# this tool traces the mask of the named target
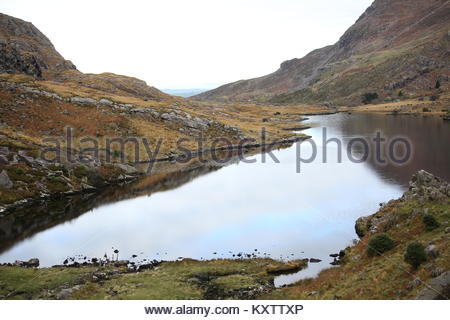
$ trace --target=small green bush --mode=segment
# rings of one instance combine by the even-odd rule
[[[441,84],[439,80],[437,80],[435,86],[436,89],[439,89],[441,86]]]
[[[430,97],[430,101],[436,101],[440,99],[440,96],[438,95],[433,95],[431,96]]]
[[[404,255],[404,261],[409,264],[415,269],[416,269],[423,263],[427,260],[427,256],[426,255],[424,246],[421,243],[417,242],[413,242],[408,245],[408,246]]]
[[[425,215],[424,215],[422,219],[427,231],[431,231],[439,227],[440,225],[439,223],[433,215],[427,214]]]
[[[368,104],[372,102],[373,100],[378,99],[379,96],[378,93],[374,92],[368,92],[363,94],[362,101],[364,104]]]
[[[391,250],[394,246],[394,242],[388,235],[384,233],[380,233],[370,238],[368,243],[367,252],[368,256],[380,255],[387,251]]]

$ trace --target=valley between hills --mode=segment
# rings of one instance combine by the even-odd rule
[[[376,0],[336,44],[312,52],[304,57],[283,62],[278,71],[260,78],[240,81],[188,98],[169,95],[135,78],[110,73],[90,74],[80,72],[73,63],[60,55],[48,38],[31,23],[0,13],[0,230],[2,251],[10,248],[16,241],[33,235],[55,224],[71,220],[79,215],[70,205],[53,217],[48,217],[50,204],[76,202],[85,212],[101,205],[177,187],[197,177],[238,161],[245,155],[254,155],[268,150],[288,148],[298,141],[309,138],[302,131],[310,126],[305,121],[309,115],[345,113],[376,113],[394,116],[436,117],[447,123],[450,119],[449,66],[449,32],[450,2],[437,0],[420,1],[392,0]],[[234,259],[199,260],[184,258],[174,261],[153,260],[135,267],[127,260],[97,257],[83,263],[66,261],[52,267],[39,268],[39,259],[0,264],[0,298],[7,299],[449,299],[450,291],[450,184],[432,174],[421,170],[412,177],[407,191],[398,199],[381,204],[379,211],[356,221],[357,242],[334,254],[334,265],[314,278],[301,280],[283,287],[275,287],[274,280],[277,276],[301,271],[315,262],[310,259],[280,260],[244,253]],[[417,264],[411,264],[406,257],[411,241],[422,244]],[[386,237],[392,243],[372,254],[370,242],[377,237]],[[26,209],[38,206],[42,209],[30,217]],[[198,161],[205,154],[206,161]]]

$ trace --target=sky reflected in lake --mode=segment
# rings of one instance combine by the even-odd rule
[[[90,211],[71,221],[52,227],[18,243],[0,256],[1,263],[38,257],[43,267],[61,263],[66,257],[79,254],[91,257],[99,257],[106,253],[110,256],[113,247],[120,250],[119,258],[128,259],[134,254],[138,254],[139,258],[174,260],[179,257],[210,258],[230,257],[239,252],[259,252],[261,256],[265,254],[277,259],[318,258],[324,261],[296,274],[277,278],[278,285],[298,279],[306,275],[313,276],[322,269],[329,266],[331,259],[328,255],[346,247],[357,237],[354,231],[354,222],[358,217],[375,212],[380,203],[400,196],[406,187],[407,177],[416,169],[414,164],[409,164],[408,171],[399,176],[397,171],[389,167],[382,168],[370,163],[353,163],[344,156],[341,164],[337,162],[335,143],[328,145],[328,162],[323,164],[321,154],[322,126],[328,127],[328,137],[348,138],[362,134],[371,134],[374,128],[367,127],[364,122],[377,120],[378,115],[358,116],[340,114],[331,116],[313,116],[309,121],[321,125],[305,131],[314,138],[319,147],[316,162],[301,165],[301,173],[296,173],[296,147],[272,152],[281,162],[276,164],[268,156],[265,163],[261,163],[261,155],[253,156],[257,164],[238,163],[202,176],[175,189],[106,205]],[[306,143],[302,148],[306,158],[310,153],[310,146]],[[450,155],[445,154],[446,159],[429,159],[429,161],[443,161],[450,164]],[[352,121],[360,121],[360,126],[347,125]],[[418,121],[415,117],[401,121]],[[395,132],[395,128],[389,127],[390,133]],[[421,161],[417,166],[424,166]]]

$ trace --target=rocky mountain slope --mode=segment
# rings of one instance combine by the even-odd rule
[[[0,13],[0,73],[22,73],[33,76],[39,79],[45,78],[67,70],[76,70],[76,67],[69,61],[64,59],[56,50],[48,38],[43,34],[32,24],[10,16]]]
[[[321,103],[332,102],[336,104],[361,104],[361,94],[368,92],[377,92],[381,100],[389,101],[403,96],[413,97],[432,94],[437,80],[440,80],[440,91],[448,91],[448,81],[450,74],[449,51],[450,1],[444,0],[375,0],[372,4],[335,44],[313,51],[304,57],[283,62],[278,70],[271,74],[259,78],[238,81],[198,95],[194,98],[201,100],[236,101],[257,101],[279,103]]]
[[[148,86],[144,81],[130,77],[123,76],[110,73],[94,74],[85,74],[77,70],[76,66],[70,61],[65,59],[58,53],[53,45],[47,37],[43,34],[31,23],[0,13],[0,73],[18,74],[17,73],[29,75],[40,80],[49,80],[67,83],[71,83],[112,93],[118,93],[131,95],[149,99],[155,99],[159,100],[168,99],[169,95],[165,94],[156,88]]]

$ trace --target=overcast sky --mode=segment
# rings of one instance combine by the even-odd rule
[[[374,0],[191,0],[103,1],[0,0],[0,12],[31,22],[48,36],[60,53],[75,64],[80,71],[92,73],[111,72],[137,77],[158,88],[209,88],[233,81],[265,75],[276,70],[282,61],[301,57],[314,49],[335,43],[348,27],[350,27]]]

